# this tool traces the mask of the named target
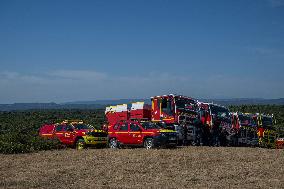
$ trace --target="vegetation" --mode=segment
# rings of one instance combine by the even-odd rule
[[[99,128],[102,126],[105,121],[104,112],[102,109],[94,110],[67,110],[38,110],[22,111],[4,112],[0,112],[0,153],[25,153],[38,151],[43,150],[48,150],[62,148],[62,147],[58,141],[44,140],[38,137],[38,131],[41,126],[46,123],[53,123],[60,122],[66,119],[79,119],[83,120],[87,123]],[[283,133],[284,129],[284,106],[272,105],[244,105],[240,106],[230,106],[230,111],[236,111],[256,113],[256,112],[270,114],[274,114],[277,121],[276,130]]]
[[[64,147],[56,140],[44,140],[38,137],[38,133],[39,129],[43,124],[48,123],[53,123],[60,122],[66,119],[81,119],[88,123],[93,125],[98,128],[103,124],[104,120],[104,115],[102,110],[43,110],[41,111],[37,110],[32,111],[24,111],[4,112],[0,112],[0,153],[25,153],[38,151],[43,150],[57,149]]]

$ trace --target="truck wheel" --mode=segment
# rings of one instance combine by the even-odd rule
[[[76,148],[77,150],[81,150],[85,148],[86,147],[86,143],[85,143],[84,139],[78,139],[76,143]]]
[[[147,149],[152,149],[154,147],[154,143],[152,138],[146,138],[144,141],[144,147]]]
[[[118,147],[118,143],[116,139],[117,138],[114,138],[110,139],[109,143],[109,147],[115,149],[119,148]]]

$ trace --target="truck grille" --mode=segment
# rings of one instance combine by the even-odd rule
[[[107,137],[107,133],[101,132],[92,132],[92,134],[91,135],[95,137]]]

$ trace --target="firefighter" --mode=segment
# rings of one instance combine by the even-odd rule
[[[220,128],[220,123],[221,123],[219,119],[217,118],[216,118],[213,124],[212,129],[211,131],[212,135],[211,145],[214,146],[219,146],[220,142],[219,135],[221,131]]]
[[[227,137],[228,133],[226,129],[227,128],[220,128],[220,130],[221,130],[219,139],[221,147],[222,146],[227,146]]]
[[[195,139],[194,143],[197,145],[203,145],[203,125],[198,117],[196,117],[193,122],[195,133]]]
[[[183,121],[181,125],[183,128],[183,145],[185,146],[189,143],[187,141],[188,127],[185,121],[184,122]]]
[[[210,126],[207,124],[205,124],[201,125],[203,126],[203,140],[202,138],[203,145],[210,145]]]

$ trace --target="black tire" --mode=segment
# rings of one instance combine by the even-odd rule
[[[111,138],[109,141],[109,148],[116,149],[118,148],[118,142],[116,138]]]
[[[86,148],[86,144],[84,140],[85,139],[78,139],[76,142],[76,148],[77,150],[81,150]]]
[[[147,138],[145,139],[143,144],[144,148],[149,149],[155,148],[154,147],[154,143],[153,138]]]

